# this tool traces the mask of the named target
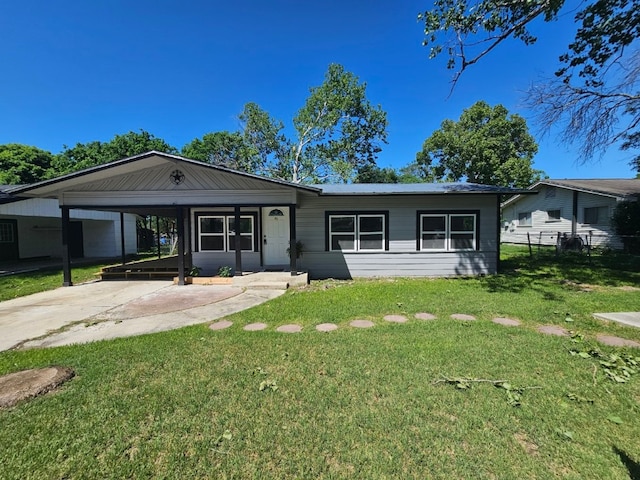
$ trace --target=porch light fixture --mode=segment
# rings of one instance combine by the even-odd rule
[[[170,178],[172,182],[176,185],[182,184],[181,183],[185,180],[185,176],[180,170],[176,169],[170,174]]]
[[[274,209],[269,212],[268,216],[273,217],[279,217],[284,216],[282,210],[278,209]]]

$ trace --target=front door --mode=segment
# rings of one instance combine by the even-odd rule
[[[2,219],[0,222],[0,261],[17,261],[19,257],[17,230],[17,221],[10,219]]]
[[[288,252],[290,236],[289,223],[289,211],[287,207],[272,207],[270,208],[263,208],[262,214],[263,218],[263,237],[262,241],[263,249],[263,261],[265,267],[281,267],[286,268],[290,263]]]

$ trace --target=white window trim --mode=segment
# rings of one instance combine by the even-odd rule
[[[421,214],[420,217],[420,251],[440,252],[444,252],[449,250],[448,237],[449,239],[448,231],[448,227],[449,223],[448,214],[442,213],[436,213],[432,214]],[[445,217],[445,231],[437,230],[422,230],[423,222],[423,218],[428,217],[432,218],[436,217],[440,218]],[[444,240],[444,248],[428,248],[424,246],[424,234],[440,234],[443,233],[445,237]]]
[[[420,251],[431,252],[446,252],[473,251],[477,250],[478,243],[477,232],[477,227],[478,215],[475,213],[460,213],[452,212],[450,213],[421,213],[419,220],[420,232],[419,230],[420,240]],[[423,234],[436,234],[439,233],[445,233],[445,248],[425,248]],[[426,217],[445,217],[445,231],[440,231],[422,230],[423,220]],[[455,217],[469,217],[470,215],[474,220],[473,229],[469,231],[465,230],[464,231],[452,230],[451,225],[451,219]],[[452,235],[459,234],[469,234],[473,234],[472,247],[468,248],[457,249],[452,247]]]
[[[385,215],[376,213],[375,214],[367,213],[352,213],[347,214],[329,214],[329,251],[346,252],[382,252],[386,251],[385,224]],[[332,227],[332,218],[353,218],[354,222],[354,231],[350,232],[333,232]],[[382,222],[382,230],[373,232],[360,232],[360,218],[381,218]],[[332,240],[334,235],[353,235],[354,239],[354,249],[334,249]],[[381,235],[381,248],[377,249],[365,249],[360,247],[362,235]]]
[[[235,250],[229,250],[229,238],[231,234],[229,226],[231,220],[235,219],[235,215],[198,215],[197,233],[198,237],[198,251],[203,252],[211,252],[224,253],[235,252]],[[221,219],[223,223],[223,232],[217,233],[201,232],[201,219]],[[202,244],[202,237],[223,237],[223,249],[219,250],[203,249]],[[239,219],[250,219],[251,223],[251,233],[241,233],[241,236],[250,237],[251,239],[251,250],[241,250],[244,252],[255,252],[255,224],[253,215],[241,215]]]

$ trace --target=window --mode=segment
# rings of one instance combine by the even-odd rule
[[[446,251],[467,250],[475,250],[477,247],[478,229],[478,212],[457,212],[451,213],[429,212],[418,212],[418,223],[419,227],[418,250]]]
[[[608,224],[609,222],[608,207],[590,207],[588,208],[584,208],[584,224]]]
[[[327,212],[327,250],[334,251],[369,252],[383,251],[388,250],[388,212],[371,212],[363,213],[341,212]]]
[[[518,215],[518,226],[522,226],[521,227],[525,226],[529,227],[532,226],[532,217],[531,212],[520,212]]]
[[[218,251],[222,252],[235,251],[235,215],[205,215],[197,216],[198,232],[198,249],[201,251]],[[246,251],[255,251],[255,237],[254,233],[255,215],[241,215],[240,220],[241,250]]]
[[[14,233],[13,224],[9,223],[0,223],[0,243],[14,243]]]
[[[547,210],[547,222],[557,222],[561,220],[561,210],[557,209],[553,210]]]

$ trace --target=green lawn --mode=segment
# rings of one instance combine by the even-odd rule
[[[640,455],[640,374],[621,384],[607,379],[598,360],[570,354],[570,350],[640,354],[636,351],[596,346],[594,334],[605,332],[640,341],[640,330],[597,322],[590,315],[596,311],[640,309],[640,277],[639,258],[608,254],[591,258],[542,255],[529,259],[519,248],[504,248],[504,273],[496,276],[461,279],[320,282],[229,318],[235,324],[225,331],[210,331],[206,325],[146,336],[72,347],[0,353],[0,373],[53,364],[72,366],[78,375],[58,392],[0,412],[0,478],[366,478],[596,478],[619,479],[638,478]],[[543,324],[558,324],[584,335],[584,342],[539,334],[534,327]],[[434,312],[439,320],[390,324],[381,318],[387,313],[412,315],[418,312]],[[468,390],[440,381],[445,377],[509,381],[511,392],[488,383],[472,383]],[[275,332],[275,327],[292,321],[305,326],[301,334],[289,335]],[[521,319],[522,327],[502,327],[489,321],[496,315]],[[353,318],[374,320],[376,327],[364,331],[347,326]],[[270,324],[266,331],[248,333],[241,327],[256,320]],[[317,333],[313,326],[325,322],[335,322],[342,328],[327,334]],[[477,315],[476,323],[449,320],[452,312]],[[531,387],[520,392],[520,407],[510,402],[518,387]]]

